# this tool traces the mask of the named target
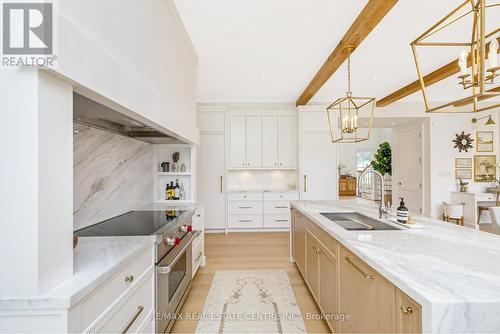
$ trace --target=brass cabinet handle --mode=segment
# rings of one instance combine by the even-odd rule
[[[412,314],[413,312],[412,308],[409,306],[401,305],[400,308],[401,312],[406,315],[408,314]]]
[[[239,222],[252,222],[252,220],[239,220]]]
[[[304,175],[304,192],[307,192],[307,175]]]
[[[288,206],[275,206],[276,209],[288,209]]]
[[[194,261],[197,262],[200,260],[200,259],[203,253],[201,250],[196,260]]]
[[[242,209],[251,209],[254,207],[250,206],[240,206],[237,208]]]
[[[360,268],[347,256],[345,256],[345,260],[352,266],[363,276],[367,279],[368,279],[372,280],[373,278],[374,277],[367,274]]]
[[[220,193],[223,193],[223,176],[220,176]]]
[[[126,276],[125,278],[125,282],[130,283],[132,283],[133,279],[134,281],[134,276],[130,275],[131,276]]]
[[[140,305],[139,304],[137,311],[129,322],[125,328],[122,332],[122,334],[127,332],[133,324],[137,319],[144,309],[144,306]]]
[[[275,222],[288,222],[288,219],[276,219]]]

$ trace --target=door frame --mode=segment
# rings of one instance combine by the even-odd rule
[[[427,214],[427,204],[425,200],[425,196],[428,186],[425,181],[427,178],[427,170],[425,167],[428,161],[426,143],[427,131],[423,120],[419,120],[413,122],[407,123],[397,127],[393,128],[392,133],[392,176],[393,206],[399,202],[396,199],[400,198],[401,189],[398,183],[400,178],[400,162],[394,159],[396,157],[400,157],[399,152],[400,148],[399,147],[398,135],[403,131],[418,130],[420,135],[421,157],[421,190],[420,194],[421,198],[421,215]]]

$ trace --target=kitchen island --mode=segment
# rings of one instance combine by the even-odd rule
[[[378,208],[376,203],[359,199],[346,201],[292,201],[292,213],[291,254],[319,305],[323,304],[320,291],[323,283],[329,283],[329,289],[325,289],[337,305],[322,307],[324,314],[331,310],[348,313],[354,304],[348,298],[359,294],[365,287],[352,287],[348,283],[359,279],[360,284],[372,285],[378,281],[375,293],[367,296],[367,300],[361,301],[361,309],[371,302],[375,307],[371,310],[384,313],[391,322],[387,328],[375,323],[372,331],[383,328],[401,332],[400,314],[419,316],[419,324],[410,326],[412,331],[435,332],[500,332],[500,317],[498,311],[500,304],[500,237],[426,217],[415,217],[415,222],[424,228],[410,229],[403,227],[398,230],[364,231],[349,231],[320,214],[328,212],[357,212],[378,220]],[[344,321],[330,322],[340,327],[340,332],[356,330]],[[347,271],[351,269],[354,276],[341,282]],[[401,302],[403,299],[413,303],[411,307]],[[321,239],[322,232],[332,240]],[[328,282],[321,282],[322,275],[326,275]],[[386,305],[392,305],[394,309],[383,310]],[[376,314],[366,314],[367,318],[376,318]],[[324,265],[336,266],[335,271]],[[332,284],[338,293],[331,292]],[[388,298],[383,291],[391,294]],[[304,234],[296,233],[302,229]],[[324,252],[328,257],[321,257]],[[320,269],[315,268],[317,262]]]

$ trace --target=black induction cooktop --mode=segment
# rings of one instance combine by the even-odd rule
[[[186,210],[164,210],[162,211],[132,211],[76,231],[74,234],[80,237],[93,236],[128,236],[153,235],[161,229],[163,231],[165,226],[169,224],[176,225],[185,221],[191,221],[192,211]]]

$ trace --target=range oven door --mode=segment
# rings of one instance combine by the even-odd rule
[[[181,303],[185,297],[185,294],[190,287],[192,275],[192,249],[191,245],[198,232],[193,232],[186,235],[179,244],[158,263],[156,267],[156,333],[163,333],[169,330],[175,319]]]

